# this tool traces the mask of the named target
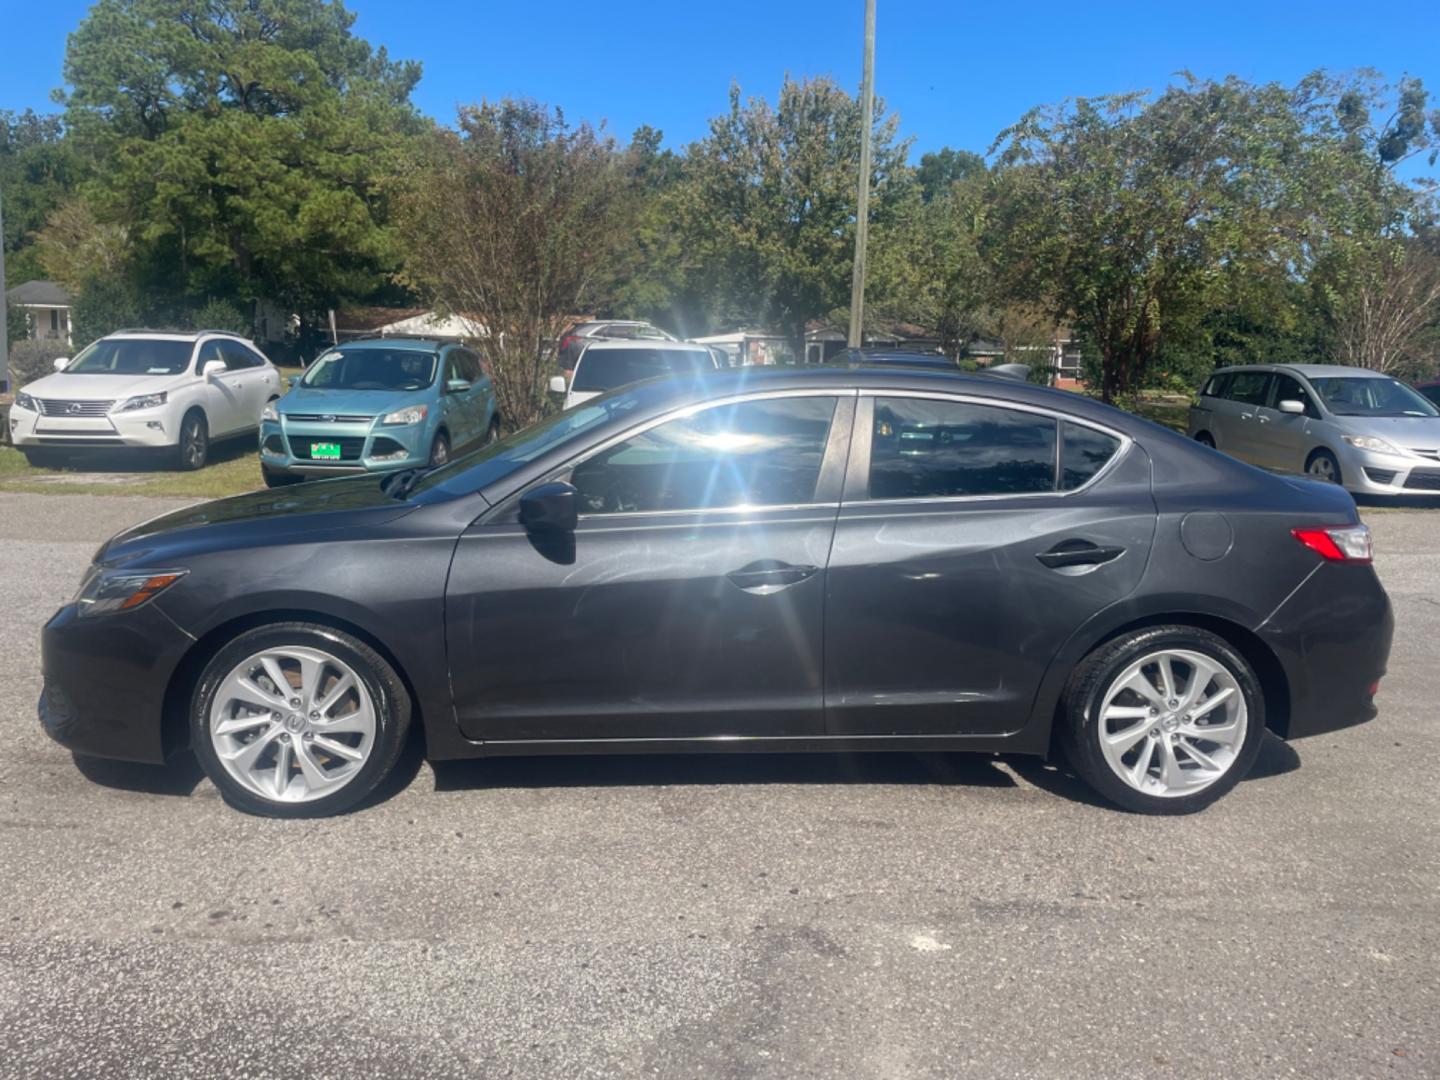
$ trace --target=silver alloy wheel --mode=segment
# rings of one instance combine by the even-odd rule
[[[1310,461],[1307,471],[1314,478],[1328,482],[1339,483],[1335,462],[1327,454],[1318,454]]]
[[[197,417],[191,416],[182,424],[181,437],[182,456],[187,467],[193,469],[197,469],[204,463],[205,451],[201,429],[201,420]]]
[[[235,666],[217,687],[210,709],[209,728],[214,751],[229,775],[254,795],[275,802],[308,802],[334,793],[354,778],[364,766],[376,742],[376,712],[368,690],[353,669],[330,653],[308,646],[285,646],[256,653]]]
[[[1248,725],[1248,708],[1237,678],[1224,664],[1206,654],[1184,649],[1167,649],[1148,654],[1128,666],[1111,682],[1100,702],[1098,733],[1103,756],[1114,773],[1131,788],[1155,797],[1178,797],[1192,794],[1213,784],[1231,769],[1244,743]]]

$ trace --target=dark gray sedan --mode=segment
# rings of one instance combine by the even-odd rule
[[[1266,729],[1291,739],[1369,720],[1389,650],[1393,619],[1351,497],[1337,485],[1273,476],[1083,397],[997,378],[896,369],[741,369],[636,385],[590,401],[439,469],[333,480],[210,503],[153,520],[104,545],[76,596],[45,627],[42,723],[57,740],[81,753],[155,763],[189,747],[231,804],[257,814],[328,815],[360,803],[393,766],[412,725],[421,725],[430,757],[669,751],[965,750],[1063,756],[1109,801],[1137,812],[1184,813],[1209,805],[1247,774]]]

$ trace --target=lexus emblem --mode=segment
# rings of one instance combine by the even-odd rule
[[[79,415],[82,411],[82,405],[78,402],[71,402],[67,408],[67,412],[71,415]]]

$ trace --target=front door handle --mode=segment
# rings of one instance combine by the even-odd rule
[[[808,579],[818,571],[818,567],[806,565],[794,565],[775,560],[759,560],[727,574],[729,580],[743,590],[755,595],[768,595]]]
[[[1110,562],[1123,555],[1125,548],[1117,546],[1101,546],[1084,540],[1070,540],[1061,542],[1051,549],[1036,555],[1037,560],[1047,567],[1053,569],[1088,565],[1095,566]]]

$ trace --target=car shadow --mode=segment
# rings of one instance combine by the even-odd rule
[[[1389,509],[1401,508],[1406,509],[1440,509],[1440,495],[1425,495],[1421,494],[1392,496],[1379,496],[1360,494],[1353,494],[1356,505],[1362,508]]]
[[[780,784],[807,785],[891,784],[990,787],[1015,787],[1014,779],[1000,768],[998,759],[978,754],[880,752],[864,754],[833,753],[740,753],[505,757],[432,762],[436,791],[523,788],[607,787],[647,787]]]
[[[205,776],[193,754],[187,751],[176,755],[162,765],[143,764],[95,758],[72,752],[73,760],[78,771],[93,783],[114,789],[139,793],[170,796],[190,796]]]
[[[177,471],[170,450],[131,447],[114,447],[101,449],[77,448],[45,448],[40,464],[45,468],[59,471],[103,474],[114,473],[164,473]],[[255,435],[251,433],[211,443],[205,468],[255,455],[256,451]]]

